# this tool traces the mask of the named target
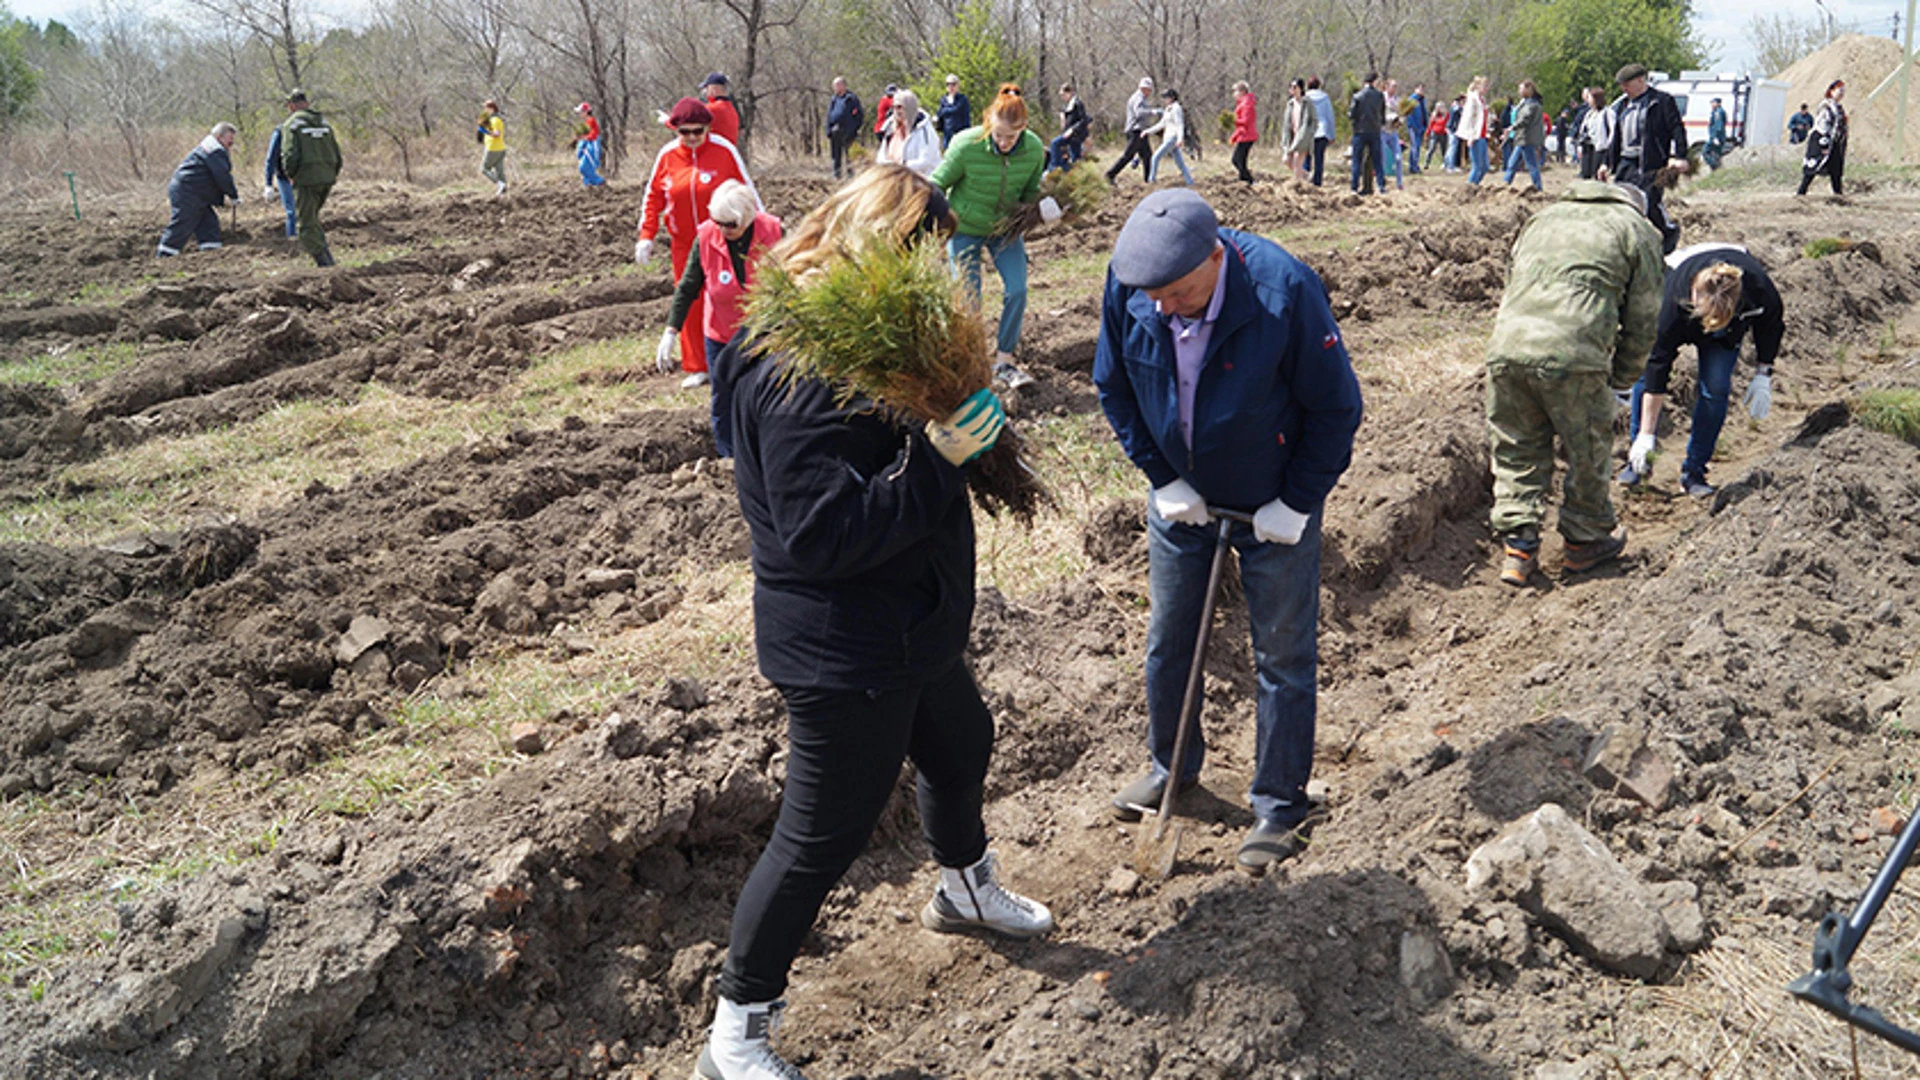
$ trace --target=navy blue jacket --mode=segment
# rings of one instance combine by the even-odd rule
[[[816,380],[782,381],[779,357],[741,348],[741,334],[714,358],[714,378],[732,386],[734,485],[751,534],[756,649],[762,673],[778,687],[888,691],[923,682],[960,660],[968,638],[974,603],[974,529],[964,473],[936,453],[917,426],[900,426],[860,403],[838,405],[832,388]]]
[[[956,92],[950,100],[943,95],[937,108],[937,123],[942,134],[950,138],[972,126],[970,101],[964,93]]]
[[[850,90],[844,94],[834,96],[830,99],[826,122],[826,130],[829,135],[860,135],[864,122],[864,110],[858,97]]]
[[[1212,330],[1195,392],[1193,448],[1188,448],[1179,420],[1174,347],[1168,322],[1145,292],[1121,285],[1109,271],[1093,370],[1101,402],[1125,452],[1157,488],[1184,478],[1211,504],[1250,512],[1277,498],[1301,514],[1316,511],[1350,462],[1354,436],[1362,417],[1361,393],[1318,275],[1275,243],[1251,234],[1221,227],[1226,283],[1221,313]]]
[[[232,174],[230,157],[227,150],[210,136],[192,150],[177,168],[169,183],[169,198],[176,201],[183,198],[196,200],[210,206],[219,206],[230,200],[237,203],[239,199]]]
[[[281,155],[282,134],[279,127],[275,127],[271,134],[265,161],[265,186],[276,186],[281,180],[289,180],[282,168]]]

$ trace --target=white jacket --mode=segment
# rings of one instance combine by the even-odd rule
[[[1487,137],[1487,105],[1477,92],[1469,90],[1465,97],[1454,134],[1465,142],[1472,142]]]
[[[1185,134],[1184,119],[1184,109],[1179,101],[1171,101],[1165,108],[1160,121],[1143,132],[1146,136],[1161,132],[1164,140],[1169,141],[1178,146],[1184,143]]]
[[[902,140],[890,126],[886,138],[876,153],[876,161],[883,164],[902,164],[922,176],[929,176],[942,159],[938,136],[928,115],[922,110],[906,137]]]

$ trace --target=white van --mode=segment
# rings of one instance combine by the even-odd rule
[[[1649,82],[1674,97],[1684,120],[1689,146],[1697,149],[1707,142],[1712,99],[1719,97],[1728,116],[1727,148],[1779,144],[1785,140],[1785,127],[1788,116],[1787,100],[1792,84],[1778,80],[1741,74],[1685,71],[1675,78],[1656,72],[1649,75]]]

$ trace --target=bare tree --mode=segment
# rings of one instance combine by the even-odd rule
[[[1754,50],[1757,69],[1767,74],[1778,74],[1797,61],[1824,46],[1827,39],[1826,29],[1818,18],[1799,18],[1779,12],[1770,15],[1754,14],[1747,23],[1747,37]]]
[[[607,173],[617,175],[626,153],[625,145],[633,104],[633,90],[628,68],[628,43],[634,20],[632,0],[552,0],[544,5],[513,10],[510,19],[530,38],[566,62],[575,78],[584,81],[602,124]]]
[[[302,85],[306,72],[307,50],[301,43],[312,38],[312,20],[306,8],[307,0],[186,0],[188,5],[205,13],[213,19],[242,27],[269,48],[281,91]]]
[[[176,113],[171,82],[166,77],[165,47],[175,39],[169,26],[144,20],[130,0],[105,0],[83,26],[91,48],[85,68],[85,84],[94,107],[106,114],[123,144],[131,174],[136,181],[145,181],[146,148],[144,134],[150,122]]]
[[[430,13],[456,46],[465,69],[478,84],[478,89],[504,99],[511,97],[527,73],[528,59],[515,38],[510,5],[504,0],[428,0]]]
[[[707,0],[720,4],[738,21],[743,46],[742,63],[730,77],[741,120],[740,138],[742,154],[748,153],[759,98],[755,78],[761,67],[761,53],[768,36],[777,31],[791,28],[799,22],[808,5],[808,0]]]

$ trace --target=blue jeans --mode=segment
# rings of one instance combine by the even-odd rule
[[[1483,180],[1489,170],[1489,148],[1487,139],[1482,138],[1472,140],[1468,147],[1471,166],[1467,182],[1477,185]]]
[[[1410,139],[1410,152],[1407,173],[1418,174],[1421,170],[1421,164],[1422,148],[1425,140],[1423,124],[1412,127],[1409,133]]]
[[[1350,190],[1364,194],[1373,194],[1376,179],[1380,190],[1385,190],[1386,183],[1384,170],[1380,157],[1382,146],[1380,136],[1352,135],[1350,143]]]
[[[704,337],[705,355],[711,393],[710,419],[717,455],[722,458],[733,458],[733,450],[731,439],[731,384],[722,378],[715,364],[716,358],[728,343]]]
[[[996,342],[998,352],[1013,354],[1017,349],[1027,304],[1028,284],[1028,264],[1023,238],[990,238],[956,233],[948,242],[948,252],[956,274],[962,276],[969,296],[976,305],[980,301],[982,272],[982,249],[992,259],[1003,284],[1002,306]]]
[[[1509,150],[1506,161],[1503,179],[1503,183],[1511,183],[1520,165],[1524,162],[1528,170],[1533,188],[1537,191],[1542,189],[1540,158],[1540,148],[1523,143],[1515,143]]]
[[[1686,457],[1682,466],[1682,477],[1704,480],[1728,411],[1732,375],[1738,359],[1738,349],[1716,336],[1698,347],[1698,388],[1691,418],[1691,430]],[[1640,429],[1642,398],[1645,391],[1645,376],[1632,387],[1629,433],[1638,433]]]
[[[1050,140],[1043,170],[1049,171],[1066,168],[1083,157],[1083,140],[1073,140],[1063,135]]]
[[[1445,168],[1452,171],[1456,171],[1460,168],[1461,156],[1461,141],[1459,137],[1450,133],[1447,137],[1448,141],[1445,156]]]
[[[1257,676],[1255,769],[1249,795],[1255,815],[1290,826],[1304,819],[1309,808],[1305,789],[1313,762],[1316,713],[1317,624],[1320,580],[1321,514],[1314,512],[1297,546],[1257,542],[1250,525],[1234,523],[1228,539],[1236,551],[1248,610]],[[1167,776],[1189,674],[1215,544],[1216,526],[1198,527],[1167,522],[1150,508],[1148,516],[1151,612],[1145,674],[1149,714],[1149,749],[1155,775]],[[1198,775],[1204,758],[1205,739],[1198,725],[1190,736],[1184,775]]]
[[[290,180],[283,178],[277,178],[276,183],[277,190],[285,213],[285,235],[289,238],[297,237],[297,226],[293,186]]]
[[[1193,181],[1192,175],[1184,158],[1180,143],[1168,137],[1154,153],[1149,164],[1147,182],[1151,183],[1158,177],[1161,160],[1170,154],[1178,166],[1186,185],[1191,186]]]
[[[1323,136],[1316,136],[1313,143],[1311,177],[1312,186],[1322,187],[1325,155],[1329,140]]]

